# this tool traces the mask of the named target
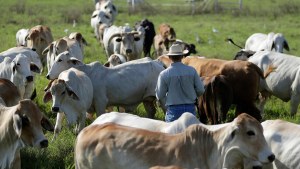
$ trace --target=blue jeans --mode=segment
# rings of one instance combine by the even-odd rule
[[[196,115],[195,109],[195,105],[193,104],[182,104],[178,105],[172,105],[167,107],[167,111],[165,117],[165,121],[167,122],[171,122],[178,119],[184,112],[189,112],[195,115]]]

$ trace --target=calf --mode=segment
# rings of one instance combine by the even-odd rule
[[[127,60],[128,59],[124,56],[120,54],[112,54],[108,59],[108,60],[104,65],[104,66],[109,67],[113,67],[120,64],[125,63]]]
[[[167,166],[174,165],[183,168],[220,169],[221,168],[231,168],[230,163],[235,157],[240,156],[254,159],[264,163],[269,163],[273,161],[275,157],[269,148],[263,136],[263,130],[260,123],[252,117],[246,114],[241,114],[229,125],[220,129],[215,131],[211,131],[199,125],[193,125],[187,128],[184,132],[173,135],[128,127],[109,123],[102,125],[92,125],[87,127],[81,131],[77,138],[75,148],[75,162],[76,168],[98,168],[147,169],[153,166]]]
[[[85,125],[86,114],[92,103],[93,97],[93,88],[92,83],[88,76],[84,73],[74,68],[69,69],[64,71],[60,73],[59,77],[53,81],[50,82],[49,87],[46,91],[43,99],[45,103],[52,99],[53,99],[52,110],[54,112],[58,113],[57,117],[57,122],[55,126],[55,134],[54,139],[61,130],[62,113],[57,112],[62,111],[66,115],[69,125],[76,123],[75,133],[79,133],[83,129]]]
[[[53,126],[43,113],[41,113],[39,109],[35,103],[30,100],[22,100],[16,105],[11,107],[7,107],[0,103],[0,125],[1,123],[0,132],[0,169],[9,168],[21,168],[21,164],[14,164],[13,162],[16,157],[20,157],[20,148],[26,147],[28,146],[33,147],[44,148],[48,146],[48,140],[46,139],[42,129],[43,128],[49,131],[53,131]]]

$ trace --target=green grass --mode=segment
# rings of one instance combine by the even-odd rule
[[[119,10],[115,25],[121,25],[128,23],[133,26],[136,21],[147,18],[153,22],[157,28],[159,24],[164,22],[169,24],[174,27],[177,34],[177,38],[195,44],[199,55],[211,58],[218,58],[231,60],[240,49],[224,41],[229,37],[242,46],[250,35],[257,32],[267,33],[271,31],[283,33],[288,41],[291,50],[289,53],[300,57],[299,40],[300,34],[299,30],[300,26],[299,18],[300,0],[289,1],[273,0],[259,0],[243,1],[244,5],[242,11],[229,10],[225,11],[213,11],[213,3],[209,4],[206,10],[201,10],[201,1],[196,1],[196,15],[191,16],[190,5],[184,5],[176,6],[176,4],[185,2],[185,0],[145,0],[148,4],[137,8],[137,12],[129,14],[127,10],[128,8],[125,0],[113,0]],[[90,26],[90,17],[94,8],[93,0],[75,0],[71,1],[65,0],[12,0],[8,1],[0,0],[0,51],[3,51],[16,45],[15,35],[18,29],[23,28],[29,28],[39,24],[48,25],[51,29],[55,40],[68,34],[64,31],[68,28],[68,33],[76,31],[81,32],[90,45],[85,48],[85,55],[84,62],[100,61],[102,64],[107,60],[103,50],[93,36],[92,29]],[[52,169],[74,168],[74,150],[75,136],[71,130],[67,128],[65,123],[62,131],[56,141],[50,142],[48,149],[39,150],[32,148],[23,149],[21,153],[23,169]],[[274,119],[278,118],[299,123],[300,119],[299,114],[294,118],[289,117],[289,102],[286,103],[273,97],[267,103],[265,108],[264,119]],[[48,82],[45,77],[46,71],[36,77],[38,97],[35,100],[41,109],[50,119],[54,124],[56,115],[50,112],[51,102],[46,104],[42,101],[44,92],[43,90]],[[140,105],[133,113],[142,116],[146,116],[144,106]],[[163,119],[163,114],[161,110],[155,115],[157,119]],[[48,132],[46,134],[50,141],[54,134]],[[231,110],[228,117],[233,118],[233,110]],[[213,28],[218,29],[217,34],[212,31]],[[200,42],[196,42],[196,36],[200,37]],[[73,20],[76,20],[76,27],[73,27]]]

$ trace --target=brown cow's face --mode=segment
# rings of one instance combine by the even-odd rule
[[[50,131],[53,131],[53,126],[40,110],[38,108],[35,103],[30,100],[21,100],[17,106],[17,111],[15,112],[14,119],[15,127],[20,138],[25,145],[26,146],[32,146],[36,147],[43,148],[48,146],[48,140],[46,139],[42,129],[43,128]]]
[[[233,123],[233,127],[234,129],[231,134],[231,144],[232,144],[238,147],[242,154],[246,157],[257,160],[263,163],[269,163],[273,161],[274,160],[274,156],[267,144],[263,134],[263,129],[261,125],[256,119],[245,113],[243,113],[236,118]]]
[[[34,31],[29,32],[29,34],[27,38],[27,46],[30,48],[36,49],[36,51],[41,57],[42,55],[42,53],[45,48],[49,45],[47,41],[45,33],[37,30],[32,30]]]

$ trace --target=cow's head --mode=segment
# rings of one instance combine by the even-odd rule
[[[283,49],[287,49],[285,50],[289,51],[289,46],[285,38],[281,33],[278,33],[273,36],[272,46],[272,50],[275,50],[277,52],[283,53]]]
[[[235,55],[234,60],[242,60],[247,61],[249,58],[250,57],[254,55],[255,53],[255,51],[246,50],[242,50],[240,51]]]
[[[259,161],[262,163],[270,163],[274,161],[275,160],[275,156],[271,151],[264,137],[263,133],[263,129],[261,125],[256,119],[249,115],[245,113],[243,113],[234,119],[227,131],[228,132],[227,137],[225,141],[228,146],[226,152],[227,153],[234,150],[234,151],[238,150],[241,155],[246,158],[248,158]],[[232,154],[233,157],[236,154]]]
[[[49,28],[44,26],[39,25],[30,29],[28,34],[26,38],[27,42],[27,46],[30,48],[32,48],[36,49],[36,52],[41,56],[43,52],[43,51],[53,40],[52,34],[50,29]]]
[[[108,59],[108,60],[104,65],[104,66],[109,67],[113,67],[120,64],[125,63],[127,60],[128,59],[124,56],[120,54],[112,54]]]
[[[59,74],[63,71],[75,66],[75,65],[79,65],[84,64],[81,61],[74,57],[68,52],[70,51],[66,51],[61,53],[55,58],[55,59],[53,64],[48,73],[46,77],[48,78],[46,79],[52,80],[56,78],[58,78]]]
[[[44,148],[48,146],[48,140],[46,139],[42,129],[43,128],[49,131],[53,131],[54,129],[53,125],[51,123],[44,114],[40,111],[38,107],[33,101],[25,99],[19,102],[18,105],[14,106],[13,109],[14,109],[13,122],[14,129],[19,138],[24,146],[32,146],[42,148]]]
[[[72,32],[69,36],[70,39],[75,39],[80,45],[80,46],[82,49],[83,51],[83,47],[88,45],[87,41],[85,40],[81,33],[77,32]]]
[[[32,82],[33,80],[33,74],[32,72],[40,73],[40,71],[39,67],[35,64],[30,62],[29,58],[23,54],[19,54],[12,60],[11,65],[12,71],[14,75],[13,76],[13,80],[12,80],[15,84],[19,84],[21,82],[14,81],[18,79],[23,79],[23,82]]]

